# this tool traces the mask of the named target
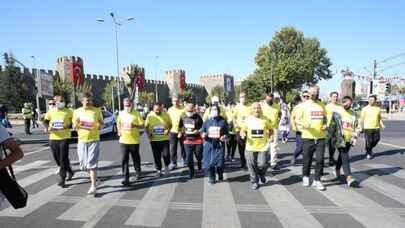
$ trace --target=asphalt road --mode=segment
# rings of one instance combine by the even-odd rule
[[[207,227],[388,227],[405,227],[405,173],[403,169],[405,162],[405,139],[404,135],[405,121],[386,121],[387,129],[382,132],[382,140],[375,150],[375,160],[364,160],[364,140],[360,140],[350,153],[354,175],[360,182],[360,188],[348,189],[341,181],[326,181],[327,191],[320,192],[312,188],[305,188],[301,186],[300,167],[288,166],[294,146],[293,140],[285,144],[280,144],[282,170],[268,172],[268,183],[257,191],[251,190],[247,173],[238,169],[239,162],[227,163],[225,181],[210,187],[206,185],[207,180],[201,173],[194,180],[187,180],[187,169],[179,169],[160,179],[153,178],[153,161],[149,143],[144,137],[141,144],[142,167],[144,174],[141,180],[130,187],[121,186],[119,141],[112,137],[104,137],[101,143],[101,152],[99,174],[99,193],[97,197],[87,196],[89,181],[87,174],[83,172],[77,172],[74,179],[63,189],[56,186],[56,168],[52,159],[45,135],[38,130],[34,130],[34,135],[24,136],[21,126],[13,129],[15,136],[20,138],[25,142],[22,146],[26,157],[15,165],[18,180],[30,194],[27,208],[20,210],[9,209],[6,203],[0,210],[0,227],[120,227],[174,227],[178,228]],[[72,143],[70,147],[70,154],[73,167],[77,170],[76,144]],[[330,169],[325,167],[325,173],[329,175]],[[325,181],[331,178],[327,175]]]

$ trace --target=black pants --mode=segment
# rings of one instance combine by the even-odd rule
[[[246,139],[242,139],[239,133],[236,134],[237,139],[238,149],[240,157],[241,165],[242,168],[246,167],[245,149],[246,147]]]
[[[62,140],[50,140],[50,145],[52,152],[52,154],[56,163],[60,168],[59,174],[62,180],[63,178],[63,181],[66,177],[66,173],[68,172],[72,172],[71,165],[70,167],[69,152],[69,139],[64,139]]]
[[[193,177],[195,172],[194,163],[194,156],[196,157],[198,170],[201,170],[202,166],[202,159],[203,145],[201,144],[185,144],[184,147],[185,147],[186,155],[186,159],[187,165],[189,169],[190,175],[190,177]]]
[[[314,153],[315,153],[316,162],[314,180],[319,181],[321,176],[323,172],[323,164],[325,148],[325,139],[316,139],[318,140],[310,139],[303,139],[303,176],[309,177]]]
[[[364,131],[366,144],[365,147],[367,156],[368,155],[372,155],[372,151],[375,146],[377,145],[380,140],[380,130],[378,129],[365,129]]]
[[[334,160],[334,155],[336,150],[335,139],[332,135],[331,137],[328,137],[328,144],[327,142],[328,146],[329,156],[329,161]]]
[[[164,162],[165,167],[167,167],[170,163],[170,155],[169,150],[170,144],[169,146],[169,141],[151,141],[151,145],[154,159],[156,169],[160,171],[161,169],[162,171],[162,157]]]
[[[236,139],[236,135],[234,134],[229,134],[227,140],[227,156],[226,156],[229,160],[229,158],[232,159],[234,158],[235,153],[237,145]]]
[[[24,119],[25,131],[26,134],[30,134],[31,120],[32,119]]]
[[[35,118],[32,119],[33,128],[38,128],[39,126],[37,122],[37,119]]]
[[[185,152],[184,145],[181,139],[178,138],[178,133],[172,133],[171,131],[170,136],[170,157],[172,164],[177,164],[177,147],[179,143],[180,145],[181,155],[184,162],[186,159],[186,154]]]
[[[218,174],[218,178],[221,179],[223,179],[223,167],[218,167],[212,166],[214,167],[210,167],[207,171],[207,174],[209,178],[209,182],[211,183],[215,183],[216,181],[216,173]]]
[[[338,158],[336,164],[336,170],[340,170],[340,169],[343,165],[343,170],[345,175],[348,176],[352,175],[351,174],[350,164],[349,151],[351,147],[351,145],[350,143],[346,143],[346,147],[342,148],[338,148],[339,153]]]
[[[294,160],[297,159],[298,156],[303,152],[302,137],[302,133],[298,131],[296,133],[296,148],[294,152],[293,157]]]
[[[141,160],[139,152],[139,144],[120,144],[121,151],[122,155],[122,170],[125,180],[129,180],[130,173],[129,170],[129,156],[131,155],[135,171],[139,174],[141,171]]]

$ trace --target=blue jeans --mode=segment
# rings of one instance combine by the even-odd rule
[[[297,131],[296,134],[296,146],[293,157],[294,161],[303,151],[302,137],[301,135],[302,133]]]

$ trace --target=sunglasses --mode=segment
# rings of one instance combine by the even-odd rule
[[[55,103],[48,103],[48,105],[55,105]]]
[[[302,97],[306,98],[309,98],[309,95],[305,95]]]

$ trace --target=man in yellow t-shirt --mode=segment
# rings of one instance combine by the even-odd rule
[[[58,185],[61,187],[65,187],[65,181],[70,181],[74,174],[71,168],[69,157],[69,141],[71,137],[71,133],[72,121],[73,112],[65,107],[65,99],[61,96],[54,96],[54,103],[56,104],[56,108],[50,109],[45,115],[44,119],[45,133],[50,133],[49,138],[49,143],[54,159],[56,163],[59,168],[59,176]]]
[[[366,145],[365,143],[366,155],[367,159],[373,159],[373,154],[372,150],[378,143],[380,139],[380,128],[384,129],[385,127],[381,115],[381,109],[377,105],[377,99],[375,95],[370,95],[368,99],[368,105],[361,110],[360,122],[365,135]]]
[[[295,101],[296,104],[292,111],[291,116],[291,122],[292,128],[295,132],[296,143],[296,147],[294,152],[293,157],[291,160],[291,164],[294,165],[296,164],[296,160],[299,155],[303,152],[302,138],[302,134],[301,129],[296,123],[296,117],[297,113],[299,113],[301,108],[304,107],[301,105],[309,99],[309,95],[308,91],[305,90],[302,94],[302,96],[298,96]]]
[[[329,97],[330,101],[325,107],[326,112],[327,116],[327,124],[329,127],[333,114],[334,113],[342,111],[342,106],[338,104],[339,95],[338,92],[334,91],[335,92],[331,92]],[[329,133],[327,138],[327,142],[329,154],[329,166],[332,167],[335,165],[334,152],[335,154],[336,147],[335,136]]]
[[[246,149],[245,156],[247,161],[247,165],[250,175],[250,180],[252,184],[252,189],[254,190],[258,189],[259,185],[259,178],[263,185],[266,183],[266,177],[265,177],[268,166],[268,154],[270,137],[272,133],[272,125],[271,121],[262,115],[261,106],[259,102],[252,103],[252,114],[247,117],[244,122],[241,128],[240,133],[241,137],[246,140]]]
[[[144,127],[144,122],[139,112],[133,109],[133,102],[129,98],[125,98],[123,102],[124,104],[124,110],[119,113],[117,120],[117,124],[118,134],[120,137],[120,146],[122,154],[122,169],[124,177],[122,184],[125,186],[130,185],[130,181],[129,178],[130,174],[129,169],[129,156],[131,155],[135,171],[135,180],[139,180],[141,172],[141,160],[139,152],[140,135],[139,130]]]
[[[146,119],[145,124],[145,130],[150,140],[152,150],[155,163],[156,171],[156,176],[159,177],[162,175],[162,157],[164,162],[165,168],[165,174],[169,173],[170,156],[169,147],[170,147],[169,140],[169,132],[172,127],[172,123],[170,117],[168,113],[162,111],[162,106],[159,104],[155,104],[153,107],[153,111],[149,113]]]
[[[171,163],[169,167],[169,169],[174,170],[177,166],[177,158],[178,144],[180,144],[180,149],[181,153],[182,161],[179,166],[183,167],[185,164],[186,158],[186,154],[182,140],[178,138],[179,129],[179,125],[180,121],[185,115],[184,107],[181,106],[181,102],[179,98],[177,97],[173,97],[172,102],[172,106],[168,109],[168,113],[170,117],[172,123],[172,127],[171,127],[169,136],[170,146]]]
[[[246,104],[246,96],[247,96],[245,92],[241,92],[239,96],[239,102],[234,109],[235,131],[237,142],[239,154],[240,155],[241,167],[242,169],[247,170],[246,164],[245,153],[246,143],[246,139],[241,137],[241,135],[239,134],[241,127],[244,123],[246,118],[250,115],[251,111],[250,107]]]
[[[279,123],[281,116],[281,110],[280,105],[274,102],[274,96],[273,94],[269,94],[265,96],[265,100],[261,103],[261,106],[263,111],[263,115],[270,120],[273,126],[273,132],[272,139],[270,143],[270,163],[271,167],[275,170],[279,170],[278,159],[277,157],[279,152],[278,141],[278,133]]]
[[[81,170],[88,170],[90,175],[91,185],[89,189],[88,194],[96,195],[97,168],[100,152],[100,130],[103,125],[103,117],[100,109],[93,106],[93,96],[89,93],[85,93],[81,99],[82,107],[75,110],[73,114],[73,127],[77,130],[78,136],[78,142],[77,149],[80,166]]]
[[[336,163],[335,172],[336,179],[340,177],[340,170],[343,166],[343,170],[346,177],[347,186],[352,187],[357,185],[357,181],[353,177],[350,168],[350,158],[349,154],[350,148],[356,144],[357,138],[357,129],[358,121],[355,112],[351,110],[352,104],[352,98],[346,95],[342,100],[343,108],[337,111],[340,118],[341,125],[339,129],[341,133],[338,135],[343,135],[344,145],[342,145],[337,148],[339,153]],[[336,130],[335,126],[331,126],[335,124],[335,119],[328,123],[330,123],[330,128]]]
[[[320,179],[323,172],[323,164],[325,148],[325,140],[326,136],[327,120],[325,108],[319,101],[319,86],[311,86],[309,90],[310,98],[311,99],[301,104],[306,108],[300,108],[296,115],[296,125],[301,128],[303,144],[303,186],[307,187],[310,186],[310,179],[309,179],[312,161],[314,153],[316,159],[315,172],[313,186],[321,191],[326,190]]]

